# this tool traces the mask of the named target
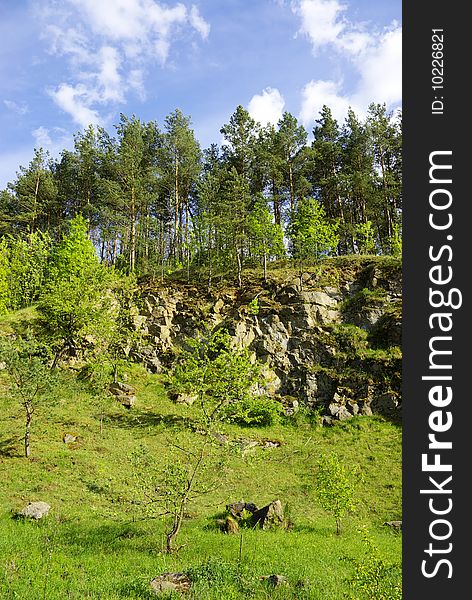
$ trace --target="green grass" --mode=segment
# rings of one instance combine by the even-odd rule
[[[98,403],[71,373],[64,374],[48,402],[39,408],[32,426],[32,458],[22,457],[23,418],[20,406],[13,405],[6,392],[5,375],[0,374],[0,471],[0,480],[7,482],[0,497],[0,598],[30,599],[99,598],[105,600],[129,598],[150,598],[149,580],[165,571],[191,571],[195,582],[190,598],[207,599],[279,598],[284,599],[341,600],[349,590],[348,580],[354,573],[353,559],[361,560],[364,550],[359,528],[366,526],[386,562],[400,563],[401,537],[382,524],[388,520],[401,519],[401,429],[377,417],[358,417],[329,428],[315,427],[302,419],[261,428],[223,424],[220,431],[231,439],[279,440],[281,447],[268,449],[258,448],[244,455],[235,443],[219,449],[227,455],[226,468],[219,474],[220,484],[211,494],[198,498],[189,507],[178,543],[184,547],[174,556],[163,553],[163,520],[147,520],[131,505],[133,469],[128,456],[143,443],[161,467],[171,453],[170,442],[190,447],[201,439],[195,409],[171,403],[159,378],[134,365],[128,369],[128,381],[137,387],[137,406],[128,412],[111,398]],[[356,512],[344,518],[344,534],[336,537],[334,519],[320,508],[316,500],[313,472],[319,456],[334,449],[345,463],[359,465],[363,476],[358,485]],[[243,531],[241,562],[239,535],[224,535],[214,527],[215,516],[223,511],[227,503],[242,499],[262,506],[278,497],[288,507],[295,526],[290,531]],[[34,500],[46,501],[53,507],[45,522],[33,523],[13,519],[11,512]],[[258,578],[272,573],[284,574],[291,585],[274,591]],[[77,444],[69,447],[61,441],[65,431],[79,435]]]

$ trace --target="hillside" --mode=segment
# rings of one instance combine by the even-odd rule
[[[131,362],[120,366],[119,379],[134,390],[136,401],[127,409],[112,395],[98,395],[86,380],[79,377],[80,360],[64,361],[55,385],[33,417],[30,459],[22,457],[23,412],[8,390],[6,371],[0,371],[0,477],[7,482],[0,500],[0,555],[1,559],[0,590],[1,598],[98,598],[106,600],[156,597],[148,582],[164,572],[188,572],[193,585],[185,597],[199,599],[281,598],[323,600],[378,598],[372,572],[380,559],[397,567],[382,567],[385,589],[393,590],[400,580],[401,535],[384,523],[401,519],[400,339],[401,307],[401,267],[394,259],[336,259],[306,269],[302,282],[293,268],[282,264],[270,269],[267,283],[254,275],[241,290],[224,282],[208,291],[204,285],[174,281],[142,281],[131,314],[140,337]],[[198,404],[178,403],[169,383],[169,370],[185,349],[186,340],[204,326],[225,329],[263,365],[264,380],[258,392],[283,405],[282,415],[266,426],[244,426],[224,420],[211,435],[212,462],[201,478],[202,493],[187,503],[179,541],[180,551],[170,554],[163,552],[166,521],[139,503],[145,480],[163,474],[168,466],[188,462],[209,435],[202,428]],[[347,470],[356,467],[355,506],[343,519],[342,535],[336,535],[335,519],[320,504],[315,487],[318,460],[334,450]],[[283,504],[285,527],[266,530],[251,526],[233,534],[221,532],[218,523],[227,505],[241,500],[261,507],[277,499]],[[51,505],[50,515],[38,522],[12,518],[12,513],[37,500]],[[30,309],[3,317],[0,328],[4,336],[15,324],[33,320],[36,314]],[[369,556],[360,530],[364,528],[379,550]],[[274,588],[261,576],[283,575],[288,583]],[[355,577],[369,581],[362,591],[354,586]],[[397,589],[384,598],[399,598]]]

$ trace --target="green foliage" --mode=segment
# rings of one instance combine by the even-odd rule
[[[6,313],[10,304],[9,274],[8,251],[6,240],[4,238],[0,240],[0,316]]]
[[[91,339],[97,342],[107,338],[114,324],[115,307],[111,291],[113,284],[113,273],[99,262],[92,243],[87,236],[87,222],[79,215],[70,222],[70,231],[55,248],[52,254],[52,263],[49,276],[38,304],[39,320],[39,330],[42,337],[50,346],[55,354],[55,365],[64,352],[85,351],[90,345]]]
[[[401,256],[402,252],[402,236],[401,227],[398,223],[394,223],[392,227],[392,234],[389,240],[390,249],[390,253],[394,256]]]
[[[252,243],[252,250],[256,257],[260,258],[264,264],[266,276],[266,269],[267,257],[283,258],[285,255],[285,249],[283,241],[283,231],[280,225],[274,224],[272,216],[268,209],[267,202],[263,197],[258,197],[255,204],[247,218],[247,225],[248,233]]]
[[[254,316],[258,315],[260,309],[258,299],[257,297],[252,300],[249,303],[247,307],[248,314]]]
[[[350,600],[402,600],[402,591],[401,586],[398,582],[402,567],[398,564],[392,564],[385,561],[382,557],[378,549],[368,533],[364,530],[362,533],[362,537],[365,547],[365,555],[362,560],[355,560],[355,573],[348,581],[349,585],[356,591],[345,595]]]
[[[268,397],[254,396],[241,399],[237,403],[226,405],[222,410],[222,418],[231,423],[236,423],[242,426],[249,426],[262,427],[275,425],[280,422],[283,410],[280,402]]]
[[[348,469],[341,462],[337,454],[333,452],[329,454],[321,456],[317,464],[316,479],[316,493],[322,508],[331,513],[334,517],[336,521],[336,531],[338,535],[341,533],[341,519],[348,512],[354,510],[355,506],[354,500],[356,488],[355,478],[358,473],[358,469],[354,468]]]
[[[252,397],[252,388],[259,381],[260,370],[257,364],[253,363],[248,349],[243,347],[233,347],[230,335],[224,328],[211,332],[207,331],[195,338],[187,341],[188,349],[184,351],[180,360],[173,373],[172,384],[174,391],[198,396],[198,404],[202,412],[203,421],[209,426],[214,422],[221,418],[221,411],[225,405],[235,404]]]
[[[4,362],[9,378],[11,396],[23,407],[25,418],[25,434],[24,438],[25,456],[30,457],[30,431],[33,414],[41,403],[45,401],[47,392],[52,384],[52,376],[47,363],[49,358],[47,350],[36,341],[30,331],[24,338],[19,337],[13,338],[0,338],[0,362]]]
[[[376,244],[375,233],[372,221],[368,220],[366,222],[357,224],[355,229],[356,233],[356,240],[358,248],[360,254],[375,254],[377,249]]]
[[[311,258],[318,258],[335,253],[339,240],[337,232],[339,225],[337,221],[331,221],[326,218],[325,211],[321,203],[312,198],[300,199],[296,210],[291,216],[289,231],[289,235],[292,246],[292,255],[297,259],[301,261]]]
[[[18,237],[9,239],[9,274],[10,302],[11,308],[15,310],[29,306],[38,300],[46,279],[52,243],[50,235],[46,232],[36,231],[23,238]]]

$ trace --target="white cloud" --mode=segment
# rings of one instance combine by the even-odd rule
[[[3,101],[4,105],[10,110],[20,115],[24,115],[29,112],[29,108],[27,104],[23,102],[19,103],[16,102],[11,100],[6,99],[4,100]]]
[[[318,117],[323,105],[329,106],[335,119],[339,122],[343,121],[351,104],[348,98],[344,97],[340,92],[342,85],[340,82],[317,80],[317,81],[312,80],[303,87],[302,94],[302,106],[300,114],[300,118],[305,126],[309,126],[314,125],[314,120]]]
[[[292,11],[300,17],[301,22],[299,33],[308,37],[311,43],[313,52],[317,53],[324,47],[328,46],[347,61],[356,76],[356,82],[353,89],[347,92],[341,80],[312,80],[305,85],[302,91],[302,103],[300,117],[305,125],[312,125],[324,103],[330,107],[334,115],[340,123],[345,119],[349,105],[360,117],[365,116],[368,106],[371,102],[386,103],[389,108],[395,108],[401,103],[402,83],[402,28],[396,21],[382,31],[362,23],[350,22],[346,15],[348,7],[337,0],[300,0],[292,3]]]
[[[58,83],[57,89],[48,92],[59,107],[71,115],[75,122],[81,125],[104,121],[100,114],[104,105],[125,102],[127,93],[132,89],[140,99],[146,98],[145,75],[148,67],[157,61],[162,66],[166,65],[173,45],[179,38],[180,31],[185,28],[194,30],[202,39],[207,39],[211,27],[200,13],[196,4],[189,9],[180,1],[170,6],[155,0],[65,0],[61,4],[54,0],[43,0],[37,12],[43,22],[43,38],[48,44],[50,53],[67,57],[71,75],[70,81]]]
[[[310,38],[314,52],[317,52],[319,48],[324,45],[336,42],[345,28],[345,24],[340,17],[347,7],[336,0],[300,0],[302,1],[292,3],[292,11],[301,18],[301,25],[299,33],[306,35]]]
[[[147,97],[145,88],[144,83],[144,74],[142,69],[132,69],[129,73],[127,83],[131,89],[135,91],[140,99],[140,100],[144,101]]]
[[[43,147],[41,148],[46,148],[52,144],[51,138],[49,134],[49,130],[43,126],[41,126],[31,132],[35,140],[35,146],[38,148]]]
[[[97,81],[99,88],[99,96],[98,98],[100,102],[109,102],[107,101],[121,102],[124,100],[123,91],[123,87],[119,71],[121,60],[117,50],[110,46],[103,46],[100,50],[98,59],[99,65],[99,71],[97,75]]]
[[[91,101],[90,96],[90,91],[84,85],[79,84],[74,87],[68,84],[62,84],[55,90],[50,90],[49,93],[57,105],[72,117],[73,121],[84,128],[91,124],[101,124],[102,120],[96,110],[90,108]]]
[[[356,97],[358,103],[368,103],[372,101],[394,105],[401,102],[402,94],[402,30],[400,26],[396,26],[382,33],[369,48],[356,59],[356,65],[361,76]]]
[[[278,89],[267,87],[262,92],[262,94],[254,95],[248,104],[248,111],[254,120],[266,126],[268,123],[275,124],[281,119],[285,102]]]
[[[192,5],[189,17],[190,23],[195,30],[200,34],[203,39],[207,39],[209,35],[210,31],[210,26],[200,14],[197,6]]]

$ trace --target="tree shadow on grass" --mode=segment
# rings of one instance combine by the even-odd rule
[[[11,437],[0,440],[0,457],[10,458],[19,457],[23,456],[18,449],[18,445],[19,441],[18,438]]]
[[[132,545],[134,550],[139,551],[149,551],[150,547],[155,545],[155,541],[151,539],[149,533],[140,528],[137,523],[128,522],[126,523],[110,523],[103,525],[95,526],[82,523],[69,523],[62,527],[57,539],[61,546],[68,546],[72,552],[77,552],[78,554],[87,553],[115,554],[128,548]],[[136,542],[139,538],[140,542]]]
[[[169,428],[188,429],[194,429],[198,428],[197,422],[193,419],[189,417],[171,414],[163,414],[147,412],[133,409],[128,412],[121,414],[105,414],[103,418],[108,423],[115,426],[130,429],[156,427],[163,426]],[[96,418],[100,419],[101,415],[95,415]]]

